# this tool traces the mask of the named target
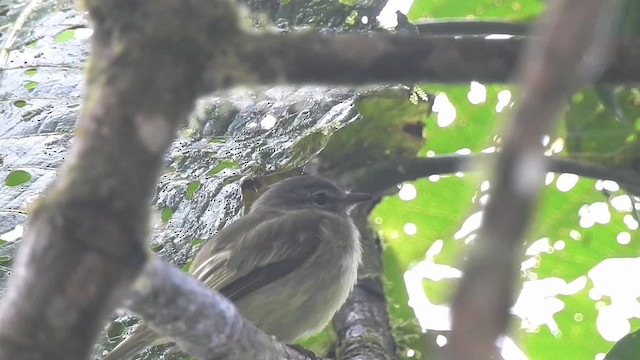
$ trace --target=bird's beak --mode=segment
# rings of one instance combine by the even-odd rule
[[[344,203],[349,204],[354,204],[371,200],[373,199],[373,195],[368,193],[359,193],[349,192],[351,193],[347,193],[344,199]]]

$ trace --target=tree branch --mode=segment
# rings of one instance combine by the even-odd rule
[[[285,34],[260,34],[244,39],[239,61],[246,61],[246,69],[256,75],[253,81],[260,83],[323,83],[352,85],[370,83],[427,81],[432,82],[467,82],[473,80],[484,82],[506,82],[510,81],[525,38],[519,37],[498,40],[475,36],[460,37],[448,36],[430,36],[391,34],[325,36],[317,33]],[[604,83],[626,83],[640,81],[640,39],[627,39],[618,46],[612,63],[598,81]],[[217,70],[212,65],[209,72]]]
[[[183,1],[125,2],[117,0],[88,0],[84,3],[90,12],[95,28],[83,108],[72,150],[54,183],[42,198],[30,218],[22,245],[18,252],[8,288],[0,305],[0,359],[85,359],[106,319],[143,266],[147,256],[147,235],[150,199],[166,150],[175,135],[177,126],[191,110],[196,94],[191,90],[203,72],[202,67],[209,57],[201,53],[202,45],[220,27],[231,28],[237,25],[233,6],[228,1]],[[190,36],[176,36],[176,28]]]
[[[397,359],[395,341],[391,333],[387,311],[387,305],[382,282],[382,267],[381,250],[379,240],[368,226],[367,219],[373,204],[354,209],[352,215],[362,235],[363,255],[363,264],[359,267],[358,282],[347,301],[333,319],[333,325],[338,338],[337,359],[344,360],[390,360]]]
[[[512,117],[508,122],[494,174],[491,193],[478,237],[465,265],[462,278],[452,304],[452,332],[446,353],[447,359],[455,360],[470,359],[490,359],[498,356],[495,343],[507,328],[515,278],[517,274],[518,254],[523,236],[528,226],[538,190],[544,179],[545,161],[541,140],[551,129],[564,100],[577,86],[598,76],[607,58],[611,30],[619,2],[603,2],[599,0],[558,0],[548,9],[537,29],[540,35],[530,43],[520,68],[522,81],[522,97]]]
[[[481,153],[468,155],[440,155],[432,157],[399,159],[387,162],[381,162],[366,168],[355,169],[342,176],[346,184],[358,184],[358,190],[377,193],[385,191],[404,181],[409,181],[434,175],[439,175],[481,170],[487,164],[495,162],[500,154],[487,154]],[[636,171],[612,167],[601,164],[563,157],[546,157],[546,171],[558,173],[570,173],[585,177],[614,181],[636,194],[640,194],[640,174]]]
[[[162,334],[175,340],[181,349],[198,358],[205,359],[253,359],[278,360],[282,359],[301,360],[309,359],[285,345],[279,343],[272,337],[263,333],[241,316],[231,302],[221,295],[174,266],[163,261],[154,255],[147,263],[142,274],[132,287],[128,298],[123,305],[138,314]]]

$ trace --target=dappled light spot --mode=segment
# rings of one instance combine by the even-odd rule
[[[621,195],[613,197],[610,201],[611,206],[615,209],[619,211],[622,211],[629,212],[633,209],[633,205],[630,196],[625,194],[626,195]]]
[[[432,175],[428,177],[428,180],[435,183],[436,182],[440,180],[441,178],[441,176],[439,175]]]
[[[383,218],[379,216],[377,217],[375,217],[374,222],[377,225],[381,225],[383,222]]]
[[[546,237],[534,241],[527,249],[526,248],[525,255],[533,256],[542,253],[547,253],[551,247],[550,243],[550,239]]]
[[[409,300],[408,305],[413,308],[414,312],[422,330],[434,330],[445,331],[451,329],[450,308],[448,305],[436,305],[431,302],[424,290],[423,281],[427,279],[434,281],[440,281],[444,279],[453,279],[460,278],[462,274],[460,270],[444,264],[437,264],[432,261],[427,259],[419,262],[406,271],[403,276]]]
[[[605,353],[599,353],[594,356],[594,360],[604,360],[606,356],[606,354]]]
[[[509,104],[511,100],[512,96],[511,92],[512,91],[504,89],[506,90],[502,90],[497,93],[497,97],[498,101],[495,107],[495,111],[500,114]]]
[[[448,340],[446,336],[439,334],[436,338],[436,344],[440,347],[444,347],[448,342]]]
[[[369,20],[367,16],[362,16],[361,19],[362,24],[368,24]]]
[[[552,143],[547,151],[545,151],[545,155],[552,155],[558,153],[560,153],[564,148],[564,146],[565,142],[563,138],[557,138]]]
[[[578,322],[580,322],[584,320],[584,315],[581,313],[578,313],[574,314],[574,320]]]
[[[7,242],[13,242],[19,239],[23,236],[24,229],[24,225],[16,225],[13,229],[2,234],[0,234],[0,240]]]
[[[480,228],[481,223],[483,215],[483,211],[478,211],[467,218],[463,223],[461,227],[454,235],[454,239],[458,240],[463,238],[469,235]]]
[[[603,180],[602,183],[604,189],[610,191],[610,192],[614,192],[620,190],[620,188],[618,184],[614,181],[608,180]]]
[[[564,249],[566,245],[566,243],[562,240],[557,240],[553,245],[553,249],[559,251]]]
[[[474,241],[478,235],[475,233],[470,235],[464,240],[465,245],[467,245]]]
[[[426,257],[427,259],[431,259],[436,255],[440,254],[442,250],[444,243],[442,239],[437,239],[439,240],[434,241],[432,245],[429,248],[426,253]]]
[[[502,358],[506,360],[528,360],[528,357],[526,355],[510,337],[503,337],[498,340],[501,351]]]
[[[485,37],[485,39],[490,40],[504,40],[509,39],[513,37],[513,35],[509,34],[490,34]]]
[[[405,223],[403,227],[403,231],[408,235],[415,235],[417,232],[417,226],[413,223]]]
[[[437,114],[437,122],[438,126],[443,128],[451,125],[456,117],[456,109],[450,101],[445,93],[439,93],[435,98],[432,110]]]
[[[624,231],[617,234],[616,239],[617,242],[622,245],[626,245],[630,243],[631,237],[631,236],[628,232]]]
[[[455,153],[461,155],[468,155],[472,153],[472,151],[468,148],[463,148],[456,150]]]
[[[567,192],[571,190],[577,183],[579,179],[579,177],[574,174],[564,173],[559,175],[556,181],[556,187],[559,191],[563,192]]]
[[[542,144],[543,146],[547,146],[549,144],[550,140],[550,136],[548,135],[544,135],[542,139]]]
[[[545,185],[549,185],[553,182],[555,178],[555,174],[551,172],[548,172],[545,177]]]
[[[414,185],[412,184],[406,183],[401,185],[401,187],[398,193],[398,196],[401,200],[408,201],[415,199],[417,195],[417,191]]]
[[[474,105],[478,105],[484,103],[487,95],[486,86],[473,80],[470,84],[470,90],[467,94],[467,98],[469,102]]]
[[[426,153],[426,157],[434,157],[436,155],[434,151],[430,150],[429,149]]]
[[[521,327],[527,331],[533,332],[538,330],[540,326],[546,326],[552,334],[556,336],[560,335],[560,329],[554,318],[554,314],[566,308],[564,302],[556,297],[558,295],[571,295],[576,293],[583,289],[587,283],[586,276],[582,276],[569,283],[560,278],[552,277],[531,281],[524,282],[522,290],[513,308],[512,312],[522,319]]]
[[[414,357],[415,355],[415,350],[413,349],[408,349],[406,353],[406,356],[410,358]]]
[[[385,6],[377,17],[377,19],[382,27],[387,28],[393,28],[398,25],[396,11],[400,11],[404,14],[407,14],[414,0],[395,0],[393,1],[388,1]]]
[[[597,180],[594,186],[597,191],[608,190],[606,191],[614,192],[618,191],[620,189],[619,185],[615,182],[610,180]]]
[[[602,298],[602,293],[598,290],[594,288],[593,288],[588,291],[588,295],[591,300],[598,301]]]
[[[487,204],[490,197],[490,195],[488,194],[484,194],[478,199],[478,203],[483,206]]]
[[[612,341],[617,341],[625,335],[629,333],[631,329],[631,325],[627,318],[621,316],[618,313],[616,308],[610,305],[606,305],[598,309],[598,316],[596,320],[596,327],[605,340]]]
[[[623,221],[625,224],[629,229],[630,230],[637,230],[639,226],[639,224],[637,220],[632,215],[628,214],[623,217]]]
[[[495,146],[491,146],[486,148],[480,151],[483,153],[495,153],[497,149],[496,148]]]
[[[489,190],[490,188],[490,182],[489,180],[485,180],[481,183],[480,187],[480,191],[485,192]]]
[[[270,114],[268,114],[261,120],[260,124],[261,128],[267,130],[272,129],[275,125],[277,121],[277,119],[274,115]]]
[[[590,228],[596,223],[605,225],[609,223],[611,219],[611,214],[609,210],[608,204],[604,202],[596,202],[588,205],[584,205],[579,209],[578,214],[580,218],[579,223],[581,227],[586,228]]]
[[[540,264],[540,260],[538,256],[535,256],[521,262],[521,271],[525,272],[531,269],[538,267]]]
[[[93,35],[94,30],[90,28],[76,28],[74,34],[74,38],[79,39],[87,39]]]
[[[595,305],[598,311],[596,327],[603,338],[609,341],[617,341],[630,331],[629,319],[637,317],[640,312],[640,304],[637,300],[640,295],[640,286],[635,275],[640,273],[640,258],[606,258],[587,272],[593,284],[593,293],[589,293],[590,298],[595,299],[599,294],[599,297],[606,296],[610,304],[600,301]]]
[[[582,236],[577,230],[570,230],[569,233],[570,238],[577,241],[581,240]]]

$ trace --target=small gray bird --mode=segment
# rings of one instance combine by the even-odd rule
[[[233,301],[241,314],[263,331],[283,342],[291,342],[299,338],[311,335],[322,329],[345,301],[356,281],[358,264],[362,258],[359,233],[348,214],[354,204],[372,199],[370,194],[348,192],[330,181],[316,176],[298,176],[281,181],[273,185],[253,203],[251,210],[247,215],[229,225],[206,243],[196,256],[189,271],[193,276]],[[142,324],[103,360],[126,360],[150,346],[168,343],[170,339],[163,339],[151,329]]]

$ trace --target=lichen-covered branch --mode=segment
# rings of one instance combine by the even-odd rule
[[[0,304],[0,359],[85,359],[98,332],[144,264],[147,256],[147,237],[149,204],[165,151],[174,137],[178,125],[191,110],[196,94],[192,85],[197,84],[204,67],[211,59],[202,47],[212,42],[210,32],[235,27],[235,9],[228,1],[173,1],[135,2],[113,0],[109,1],[86,1],[95,30],[87,75],[87,84],[83,107],[71,153],[61,170],[56,181],[47,191],[31,215],[6,293]]]
[[[282,359],[303,360],[308,359],[289,347],[279,343],[272,337],[263,333],[240,315],[231,302],[218,293],[213,291],[186,273],[154,256],[147,264],[144,271],[132,288],[129,298],[123,305],[155,325],[153,327],[164,335],[174,338],[179,346],[193,356],[203,359],[251,359],[278,360]]]
[[[339,360],[392,360],[397,358],[395,341],[391,333],[387,309],[387,304],[382,283],[382,269],[381,250],[379,240],[367,225],[367,217],[372,207],[358,207],[352,215],[362,235],[363,253],[363,264],[359,270],[359,280],[347,301],[333,319],[333,325],[338,338],[336,357]]]

